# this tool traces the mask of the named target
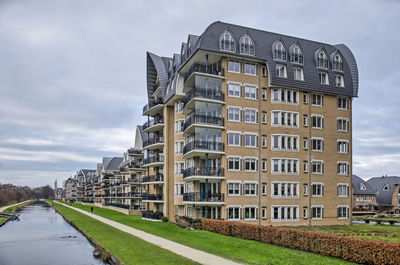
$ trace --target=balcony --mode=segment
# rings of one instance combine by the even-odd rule
[[[225,204],[224,201],[224,194],[222,193],[202,192],[192,192],[190,193],[184,193],[183,196],[183,202],[193,204],[213,205],[217,204],[218,205]]]
[[[185,145],[183,149],[183,153],[184,159],[186,159],[197,156],[202,157],[206,155],[207,153],[210,159],[218,156],[225,153],[224,150],[224,143],[220,142],[210,141],[195,140]]]
[[[138,205],[129,205],[113,203],[107,203],[104,205],[109,206],[115,207],[131,210],[143,210],[144,208]]]
[[[147,149],[148,150],[162,149],[164,145],[164,138],[161,136],[158,137],[150,138],[143,142],[143,148]]]
[[[163,166],[164,160],[163,155],[156,155],[158,156],[149,157],[144,159],[143,162],[143,166],[146,167],[156,167]]]
[[[184,102],[184,113],[187,114],[188,109],[194,109],[194,104],[195,100],[198,100],[207,102],[220,103],[224,103],[224,94],[222,91],[210,90],[207,89],[193,88],[187,95]]]
[[[163,197],[162,194],[151,194],[143,193],[142,196],[142,200],[145,201],[152,201],[161,202],[163,201]]]
[[[200,167],[192,167],[184,170],[183,175],[183,179],[186,180],[191,180],[210,179],[224,179],[224,169],[222,168],[201,167]]]
[[[141,171],[145,171],[145,170],[141,165],[137,164],[131,164],[133,165],[129,165],[127,169],[128,171],[132,172]]]
[[[135,156],[133,157],[140,156],[138,157],[143,156],[143,152],[140,150],[133,148],[129,148],[128,151],[128,155],[131,156]]]
[[[151,101],[143,107],[143,115],[146,115],[153,116],[158,113],[162,113],[162,112],[164,105],[162,98],[157,100],[153,100]]]
[[[156,184],[163,183],[164,181],[163,175],[159,174],[160,175],[144,176],[143,175],[142,182],[144,184]]]
[[[220,129],[224,129],[224,118],[220,117],[217,117],[209,115],[194,114],[186,119],[186,120],[183,127],[184,135],[184,136],[188,134],[193,134],[194,133],[194,129],[196,126],[209,128]]]
[[[163,218],[163,214],[164,213],[160,212],[144,211],[142,211],[142,218],[156,220],[161,220],[162,216]]]
[[[184,83],[190,82],[195,73],[198,73],[203,75],[215,77],[224,79],[224,70],[221,66],[221,62],[218,62],[218,63],[206,65],[204,64],[194,63],[189,69],[186,74],[184,79]]]
[[[162,131],[162,130],[164,126],[164,120],[163,118],[159,118],[157,119],[153,119],[148,121],[143,124],[143,132],[146,133],[154,132],[158,131]]]

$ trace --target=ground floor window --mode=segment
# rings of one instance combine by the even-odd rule
[[[349,207],[347,206],[339,206],[338,209],[338,218],[341,219],[347,219],[349,215]]]
[[[257,207],[250,206],[246,206],[244,209],[244,219],[247,220],[253,220],[257,219]]]
[[[228,209],[228,220],[240,220],[240,207],[238,206],[229,206]]]
[[[323,217],[323,207],[321,206],[313,206],[312,209],[312,219],[322,219]]]
[[[298,220],[298,206],[273,206],[272,209],[272,220],[275,221],[294,221]]]

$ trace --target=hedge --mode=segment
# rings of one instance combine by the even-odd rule
[[[208,231],[249,240],[254,240],[270,244],[316,253],[321,255],[339,258],[348,261],[363,264],[396,265],[400,265],[400,244],[375,240],[348,237],[324,233],[303,231],[285,228],[263,226],[236,222],[232,222],[220,220],[202,219],[202,229]]]

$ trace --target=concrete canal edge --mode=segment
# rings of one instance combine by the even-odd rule
[[[34,202],[35,200],[32,199],[30,200],[19,203],[16,205],[11,205],[8,207],[3,210],[5,210],[11,207],[17,206],[15,207],[17,207],[14,213],[14,214],[18,212],[24,207]],[[6,222],[0,223],[0,227],[1,227],[13,219],[9,218],[5,221]],[[25,204],[26,202],[30,202],[26,204]]]
[[[53,205],[46,201],[47,204],[51,207],[59,214],[63,217],[63,219],[77,230],[83,235],[85,236],[91,245],[95,248],[93,252],[93,255],[97,258],[111,265],[123,265],[123,263],[122,263],[106,249],[102,246],[94,239],[74,223],[71,221],[55,208],[54,209]]]

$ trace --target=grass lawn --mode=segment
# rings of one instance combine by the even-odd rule
[[[32,201],[32,200],[25,202],[21,204],[11,207],[8,208],[3,211],[2,213],[10,214],[14,214],[17,210],[33,202]],[[8,218],[0,217],[0,225],[4,223],[8,220]]]
[[[67,218],[98,242],[99,244],[110,252],[125,265],[140,264],[199,264],[197,263],[154,245],[130,235],[117,229],[86,216],[78,212],[58,204],[52,205]]]
[[[187,230],[179,228],[176,224],[142,220],[140,216],[129,216],[119,212],[94,206],[94,213],[98,215],[121,223],[162,237],[194,248],[245,264],[294,264],[298,265],[303,264],[353,264],[339,259],[328,257],[306,252],[285,248],[254,241],[231,237],[200,230]],[[71,205],[90,212],[90,206],[75,203]]]
[[[310,231],[329,233],[341,234],[353,237],[381,240],[397,243],[400,243],[400,226],[384,225],[376,225],[360,224],[355,225],[342,225],[322,226],[318,226],[308,227],[304,226],[296,227],[290,227],[292,228],[301,230]]]

